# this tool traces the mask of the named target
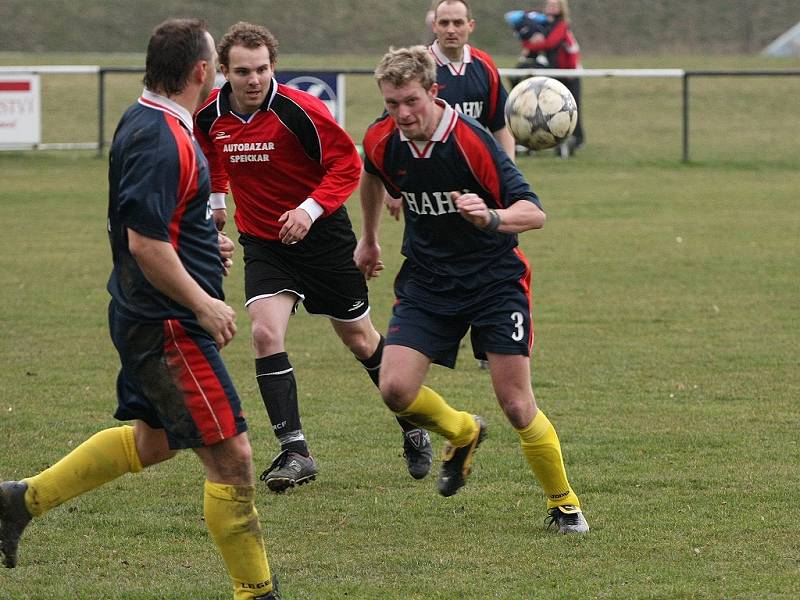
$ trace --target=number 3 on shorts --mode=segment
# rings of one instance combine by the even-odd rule
[[[524,317],[522,313],[518,311],[514,311],[510,316],[511,320],[514,321],[514,331],[511,336],[512,340],[517,341],[521,341],[524,337],[524,331],[523,327],[524,323]]]

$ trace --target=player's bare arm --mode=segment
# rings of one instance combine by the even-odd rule
[[[304,239],[311,227],[313,222],[311,217],[306,211],[301,208],[296,208],[282,214],[277,221],[283,224],[279,234],[282,243],[287,244],[292,244]]]
[[[367,279],[378,276],[384,265],[380,258],[381,250],[378,241],[378,233],[385,189],[380,179],[376,176],[362,170],[360,185],[360,196],[362,211],[362,233],[354,253],[354,261],[356,265],[364,274]]]
[[[486,229],[492,225],[492,210],[499,221],[495,230],[504,233],[518,233],[543,227],[546,219],[545,213],[534,204],[525,200],[519,201],[504,209],[490,209],[481,197],[473,193],[462,193],[455,191],[450,193],[461,216],[480,229]]]
[[[236,332],[235,311],[223,301],[212,297],[202,289],[198,283],[189,275],[171,244],[167,242],[146,237],[128,228],[129,249],[148,281],[157,289],[175,301],[193,311],[202,327],[212,336],[220,348],[232,340]]]
[[[512,162],[515,162],[516,141],[510,131],[507,127],[504,127],[492,133],[498,143],[505,152]]]

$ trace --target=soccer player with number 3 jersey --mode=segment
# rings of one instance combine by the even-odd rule
[[[522,452],[547,495],[548,521],[562,533],[582,533],[589,530],[577,496],[568,482],[558,437],[551,423],[535,403],[530,374],[530,351],[533,340],[531,313],[531,267],[518,246],[517,234],[544,226],[545,216],[539,200],[508,156],[503,152],[484,128],[437,97],[436,67],[431,53],[423,46],[392,50],[384,56],[374,73],[388,113],[371,125],[364,138],[365,159],[360,188],[364,228],[356,250],[356,263],[368,278],[378,275],[382,269],[378,232],[384,190],[403,201],[405,227],[402,249],[405,260],[395,281],[395,299],[382,360],[380,390],[385,403],[395,414],[448,439],[437,487],[443,496],[452,496],[465,484],[475,451],[487,435],[484,418],[451,407],[438,393],[422,384],[432,362],[453,368],[460,342],[469,329],[475,358],[488,358],[494,392],[503,411],[519,436]]]

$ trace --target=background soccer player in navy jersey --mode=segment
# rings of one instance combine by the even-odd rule
[[[439,97],[446,101],[459,112],[472,117],[489,130],[506,153],[513,161],[515,154],[515,140],[505,124],[504,110],[507,94],[495,63],[489,54],[468,44],[470,34],[474,31],[476,24],[472,17],[469,5],[465,0],[434,0],[429,14],[435,39],[429,47],[436,63],[436,68]],[[402,204],[387,194],[384,198],[387,209],[392,216],[398,219],[402,211]]]
[[[277,55],[277,40],[265,27],[241,22],[230,28],[219,44],[220,65],[228,83],[214,91],[195,116],[198,138],[210,163],[212,183],[212,207],[222,207],[229,184],[236,204],[235,221],[244,250],[246,305],[251,321],[257,381],[281,451],[262,477],[271,490],[278,492],[316,478],[317,465],[309,450],[301,424],[294,371],[284,347],[289,319],[301,301],[309,313],[328,317],[336,333],[363,365],[377,386],[384,339],[372,325],[366,280],[352,260],[356,241],[344,203],[358,184],[361,164],[355,145],[319,98],[277,83],[273,76]],[[428,433],[400,418],[408,470],[416,479],[426,476],[433,459]]]
[[[432,27],[436,39],[430,47],[437,67],[437,81],[439,88],[439,96],[460,112],[474,118],[491,132],[509,157],[515,157],[515,140],[505,124],[504,109],[507,96],[496,65],[489,54],[470,45],[469,38],[476,26],[467,0],[441,0],[436,7]]]
[[[431,25],[435,38],[429,47],[436,63],[439,95],[459,112],[472,117],[489,130],[506,153],[513,161],[515,154],[515,140],[505,124],[504,111],[507,94],[495,63],[489,54],[468,44],[470,34],[474,31],[476,24],[472,17],[469,5],[465,0],[434,0],[429,12]],[[384,199],[389,213],[398,220],[402,210],[402,204],[387,194]]]
[[[117,380],[118,405],[115,418],[134,421],[134,425],[106,429],[94,435],[54,465],[30,479],[0,484],[0,546],[6,567],[16,566],[18,539],[30,520],[66,501],[124,475],[173,457],[179,449],[192,448],[205,466],[204,520],[232,578],[235,600],[275,598],[255,505],[250,446],[240,402],[218,351],[235,336],[235,313],[224,301],[221,281],[234,245],[217,233],[208,208],[209,180],[207,163],[193,137],[192,113],[214,84],[216,57],[214,42],[201,20],[168,20],[155,29],[148,46],[143,95],[124,114],[116,130],[110,156],[108,226],[114,266],[108,285],[112,298],[109,308],[111,336],[118,351],[122,367]]]
[[[403,199],[405,226],[402,253],[406,258],[395,280],[395,300],[381,366],[380,390],[385,403],[394,413],[444,436],[448,440],[437,488],[444,497],[457,493],[470,472],[473,453],[485,435],[484,419],[455,409],[423,383],[432,362],[453,368],[461,340],[469,329],[475,358],[488,358],[494,391],[502,410],[519,435],[522,451],[547,495],[548,518],[563,534],[589,531],[576,495],[568,483],[556,430],[536,404],[531,384],[529,358],[533,340],[529,263],[518,247],[517,233],[543,227],[546,218],[537,198],[511,160],[475,120],[461,115],[437,96],[436,72],[432,56],[423,45],[389,51],[374,72],[388,112],[368,129],[364,139],[365,160],[360,189],[363,215],[363,232],[356,251],[356,263],[369,278],[382,270],[378,232],[384,190]]]

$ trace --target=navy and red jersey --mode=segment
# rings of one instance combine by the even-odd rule
[[[524,48],[533,54],[544,51],[547,55],[551,68],[564,69],[575,69],[580,68],[580,49],[576,39],[568,24],[562,17],[558,17],[549,27],[549,30],[544,40],[538,41],[526,40],[522,42]]]
[[[505,208],[519,201],[530,201],[541,208],[539,200],[519,171],[490,134],[474,120],[459,114],[442,100],[438,99],[444,110],[442,119],[431,140],[426,142],[408,140],[389,116],[383,116],[370,126],[364,138],[365,170],[381,179],[390,195],[403,199],[405,223],[402,251],[417,280],[430,292],[441,293],[478,290],[507,279],[519,279],[525,272],[526,262],[517,248],[517,235],[482,231],[460,216],[451,197],[451,191],[472,192],[480,196],[490,208]]]
[[[146,320],[196,319],[192,311],[171,299],[151,285],[128,249],[128,227],[146,237],[171,243],[189,274],[209,295],[220,299],[224,298],[222,287],[223,270],[219,252],[217,233],[208,206],[210,183],[207,163],[192,134],[192,115],[182,107],[166,98],[145,90],[137,103],[128,108],[117,126],[110,153],[108,221],[108,230],[114,265],[107,287],[119,309],[125,315]]]
[[[458,111],[475,119],[490,131],[495,132],[505,127],[504,108],[507,97],[507,93],[503,85],[496,65],[488,54],[467,44],[463,47],[463,62],[454,64],[444,55],[436,40],[429,48],[437,66],[437,82],[439,86],[438,96],[443,99]]]
[[[323,210],[321,218],[331,215],[343,204],[358,185],[361,162],[353,141],[337,123],[324,103],[310,94],[279,84],[273,79],[263,105],[255,113],[245,116],[233,112],[229,101],[230,83],[214,90],[195,116],[198,140],[209,161],[213,193],[227,193],[229,184],[236,205],[235,222],[239,232],[267,240],[277,240],[282,225],[277,220],[285,212],[296,208],[308,198],[312,198]]]

